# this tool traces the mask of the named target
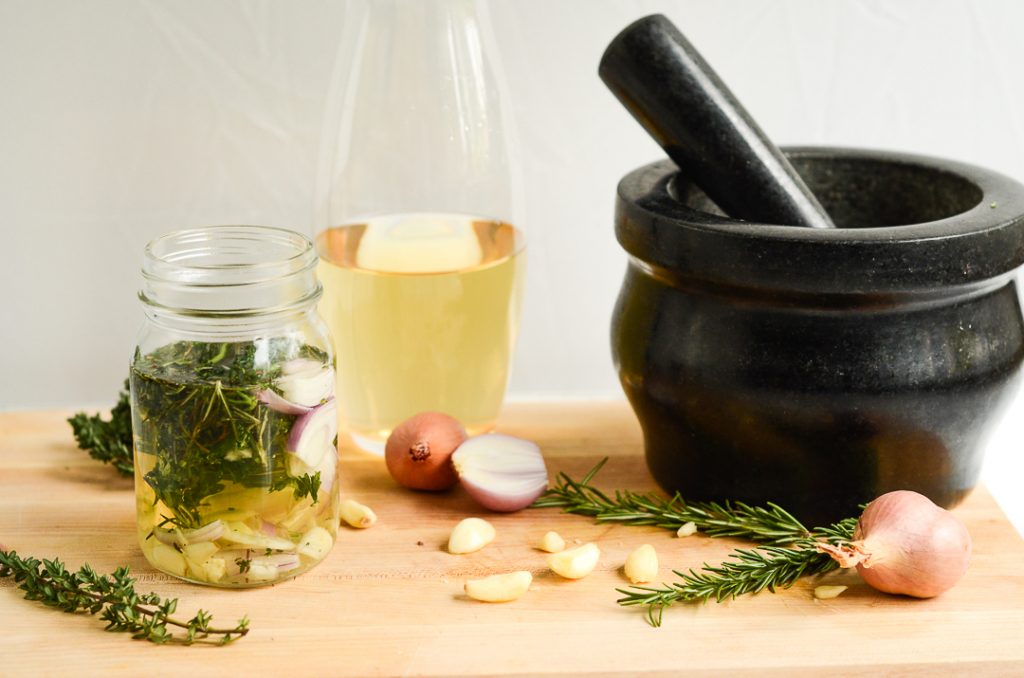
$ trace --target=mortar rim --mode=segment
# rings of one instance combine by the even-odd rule
[[[816,229],[741,221],[696,210],[675,199],[669,189],[678,169],[669,159],[647,164],[625,175],[618,184],[615,220],[617,239],[627,252],[645,265],[722,284],[831,293],[889,292],[933,290],[937,287],[977,284],[1009,273],[1024,264],[1024,185],[1002,174],[969,163],[918,154],[844,147],[803,146],[782,148],[787,157],[822,161],[830,158],[917,166],[928,170],[952,174],[980,188],[981,200],[969,209],[949,217],[921,223],[892,226]]]

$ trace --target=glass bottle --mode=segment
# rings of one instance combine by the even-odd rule
[[[333,348],[325,325],[315,310],[322,291],[316,276],[317,257],[312,242],[302,234],[268,227],[232,226],[179,231],[154,240],[145,248],[141,296],[146,316],[130,366],[138,537],[146,558],[155,568],[188,581],[224,587],[259,586],[296,576],[319,562],[332,549],[338,524],[337,433]]]
[[[378,453],[391,429],[410,415],[429,410],[442,411],[459,419],[472,434],[492,429],[503,400],[518,326],[524,270],[524,237],[518,223],[520,181],[504,87],[487,17],[472,0],[405,1],[375,0],[361,6],[347,18],[348,33],[342,41],[329,102],[318,175],[315,232],[325,293],[320,308],[335,339],[338,358],[338,395],[343,425],[359,446]]]

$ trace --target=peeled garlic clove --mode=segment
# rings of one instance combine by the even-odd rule
[[[548,564],[550,569],[557,574],[568,579],[579,579],[591,573],[596,566],[600,556],[600,551],[595,543],[587,543],[580,547],[553,554],[548,557]]]
[[[544,534],[538,545],[538,548],[543,551],[550,553],[556,553],[564,550],[566,545],[564,539],[557,533],[553,531],[549,531]]]
[[[516,511],[528,506],[546,490],[548,485],[548,472],[540,449],[535,443],[503,434],[485,434],[468,439],[459,446],[452,455],[452,462],[461,483],[468,493],[482,506],[495,511],[506,512]]]
[[[322,527],[317,526],[312,528],[301,537],[297,547],[298,553],[319,560],[328,554],[334,545],[334,540],[331,534]]]
[[[356,528],[366,528],[371,526],[376,523],[377,517],[374,511],[368,507],[351,499],[346,499],[341,502],[340,509],[340,517],[349,525]]]
[[[695,522],[687,522],[682,525],[677,531],[677,536],[681,538],[693,535],[697,532],[697,528]]]
[[[185,576],[186,566],[186,560],[176,549],[163,543],[157,542],[152,547],[149,553],[149,559],[152,564],[158,568],[181,577]]]
[[[449,537],[448,550],[450,554],[466,554],[480,550],[495,538],[496,532],[493,526],[488,522],[479,518],[468,518],[463,520],[454,527]]]
[[[298,368],[294,371],[283,375],[277,380],[276,385],[284,399],[290,403],[303,407],[313,407],[332,397],[334,390],[334,371],[332,367],[312,361],[308,365]]]
[[[624,573],[632,584],[647,583],[653,581],[657,576],[659,564],[655,549],[650,544],[644,544],[636,549],[628,556],[624,566]]]
[[[324,365],[319,361],[308,358],[296,358],[281,363],[281,371],[282,375],[292,375],[302,373],[308,373],[323,369]]]
[[[844,585],[823,585],[815,588],[813,592],[814,598],[824,600],[836,598],[845,591],[848,587]]]
[[[532,581],[532,575],[526,571],[517,571],[509,573],[492,575],[481,579],[467,581],[464,587],[465,593],[471,598],[485,602],[507,602],[515,600],[522,596],[528,589]]]

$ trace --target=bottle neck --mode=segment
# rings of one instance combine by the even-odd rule
[[[516,223],[519,216],[518,164],[514,158],[510,111],[504,106],[503,77],[490,33],[486,6],[467,0],[383,0],[368,3],[366,11],[353,16],[338,54],[335,77],[328,101],[317,179],[315,223],[319,229],[355,223],[369,217],[418,213],[459,213]]]
[[[445,23],[453,23],[460,29],[465,21],[476,22],[478,17],[476,0],[369,0],[369,20],[375,24],[374,28],[391,30],[407,28],[409,36],[422,35]]]
[[[146,248],[142,271],[143,283],[139,295],[151,322],[185,332],[246,334],[296,319],[313,311],[322,291],[316,276],[317,255],[310,239],[285,229],[251,226],[220,226],[174,232],[152,241]]]

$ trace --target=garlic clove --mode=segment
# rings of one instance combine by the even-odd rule
[[[580,579],[590,574],[596,566],[600,556],[600,551],[596,544],[591,542],[579,547],[550,555],[547,560],[549,568],[558,575],[568,579]]]
[[[369,527],[376,523],[377,517],[374,511],[368,507],[351,499],[344,499],[340,505],[340,515],[343,520],[352,527],[361,529]]]
[[[556,553],[564,550],[566,546],[564,539],[556,532],[552,531],[549,531],[544,534],[538,545],[538,548],[543,551],[550,553]]]
[[[532,575],[526,571],[517,571],[509,573],[492,575],[481,579],[467,581],[464,587],[465,592],[469,597],[482,602],[507,602],[515,600],[522,596],[529,588],[532,582]]]
[[[323,363],[309,358],[296,358],[281,363],[281,371],[282,375],[292,375],[302,373],[310,373],[315,372],[324,368]]]
[[[314,407],[331,398],[334,392],[334,371],[332,367],[312,361],[311,365],[300,368],[293,372],[285,374],[278,379],[275,384],[284,400],[301,407]]]
[[[176,549],[163,543],[157,542],[151,548],[148,555],[151,563],[159,569],[166,571],[181,577],[185,577],[186,565],[186,560]]]
[[[844,585],[824,585],[818,586],[813,590],[813,597],[816,599],[823,600],[834,599],[847,590],[848,587]]]
[[[326,556],[330,551],[334,544],[334,539],[330,533],[322,527],[317,526],[312,528],[301,536],[297,548],[298,553],[318,560]]]
[[[692,535],[697,532],[697,528],[695,522],[685,522],[677,531],[677,537],[684,538]]]
[[[624,566],[624,573],[631,583],[635,584],[652,582],[657,576],[659,565],[656,550],[649,544],[644,544],[636,549],[628,556]]]
[[[450,535],[448,545],[448,552],[452,554],[467,554],[480,550],[495,538],[496,532],[493,526],[488,522],[479,518],[466,518],[458,523],[453,529]]]
[[[452,462],[461,483],[468,493],[483,507],[500,512],[516,511],[528,506],[546,490],[548,485],[548,472],[539,447],[533,442],[502,434],[485,434],[468,439],[459,446],[452,455]]]

